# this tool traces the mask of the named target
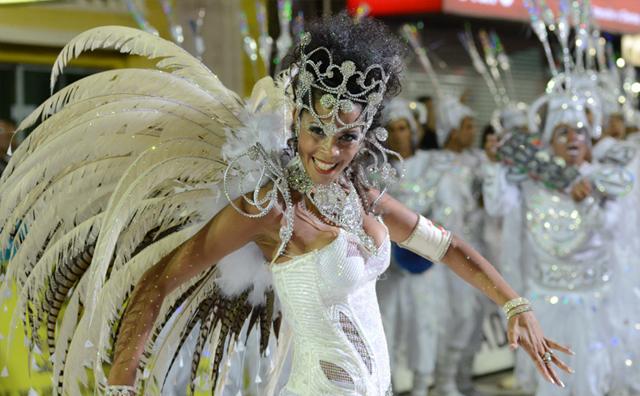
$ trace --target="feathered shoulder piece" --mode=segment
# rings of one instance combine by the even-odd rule
[[[102,364],[110,363],[121,317],[134,288],[145,271],[200,230],[224,205],[222,181],[230,163],[258,141],[269,152],[277,153],[285,140],[286,109],[285,91],[268,78],[258,83],[251,99],[246,102],[225,87],[207,67],[175,44],[136,29],[112,26],[93,29],[79,35],[64,47],[53,67],[51,88],[70,60],[89,50],[108,49],[156,60],[154,69],[114,69],[86,77],[50,96],[18,128],[31,134],[17,150],[0,180],[0,241],[3,249],[11,248],[5,287],[17,286],[18,300],[14,320],[24,320],[32,349],[50,354],[54,367],[54,394],[80,394],[81,384],[102,387],[107,383]],[[260,256],[252,256],[245,266],[220,265],[190,281],[164,301],[139,370],[139,390],[161,386],[177,352],[193,329],[200,329],[191,371],[196,374],[202,350],[207,346],[216,354],[211,369],[214,384],[222,358],[246,321],[261,330],[262,350],[266,345],[274,318],[274,297]],[[46,327],[46,345],[38,338],[40,328]],[[85,367],[93,368],[94,382],[87,378]],[[234,268],[234,273],[225,273],[225,268]]]

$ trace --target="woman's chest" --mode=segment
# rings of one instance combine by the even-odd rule
[[[323,296],[339,296],[352,292],[367,283],[376,279],[388,267],[390,246],[387,228],[372,216],[363,216],[362,230],[374,241],[376,248],[373,252],[363,245],[362,238],[352,233],[323,221],[320,216],[303,206],[298,206],[296,211],[292,236],[286,249],[286,254],[273,264],[273,270],[287,276],[291,279],[298,278],[296,282],[300,285],[312,280]]]
[[[295,207],[293,219],[293,225],[290,237],[283,251],[282,255],[275,260],[276,265],[285,263],[294,258],[322,250],[332,244],[336,243],[341,231],[350,236],[348,248],[338,249],[332,253],[342,255],[346,254],[350,257],[359,255],[354,251],[360,251],[360,255],[367,256],[375,255],[375,252],[363,251],[362,240],[363,236],[372,240],[375,246],[382,246],[388,238],[388,233],[384,224],[371,215],[362,215],[361,235],[357,236],[352,232],[346,232],[343,228],[324,219],[320,214],[304,205],[300,204]],[[285,223],[275,225],[261,240],[257,242],[267,257],[274,257],[270,254],[281,242],[280,236]]]
[[[293,294],[310,297],[317,295],[320,301],[331,303],[342,301],[360,290],[373,284],[379,275],[385,271],[389,263],[389,243],[386,237],[375,254],[368,253],[359,245],[356,237],[341,229],[335,238],[326,245],[318,249],[291,258],[286,262],[273,265],[272,270],[277,283],[280,289],[285,289],[289,295]]]

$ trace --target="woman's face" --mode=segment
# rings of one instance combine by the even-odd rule
[[[299,120],[295,118],[300,124],[298,140],[298,151],[304,167],[314,184],[327,184],[336,180],[349,165],[357,153],[364,137],[363,127],[357,127],[345,130],[341,130],[332,136],[326,136],[323,131],[321,122],[335,122],[330,118],[317,120],[307,111],[303,111]],[[356,122],[362,110],[360,105],[354,103],[354,110],[350,112],[340,112],[339,117],[344,124]],[[317,103],[315,107],[317,112],[320,117],[327,115],[330,111]],[[336,120],[336,127],[341,128],[340,124]]]
[[[473,144],[475,140],[475,125],[474,120],[471,116],[466,116],[462,121],[460,127],[457,131],[456,137],[459,145],[463,148],[470,148]]]
[[[412,152],[412,134],[409,122],[405,119],[397,119],[387,124],[386,128],[389,133],[389,137],[387,143],[390,150],[400,153]]]
[[[589,153],[588,138],[588,131],[584,128],[577,128],[566,124],[562,124],[557,126],[554,130],[552,142],[552,147],[554,154],[559,156],[565,160],[568,165],[580,165],[585,161]]]
[[[610,115],[607,126],[604,132],[605,136],[609,136],[615,139],[624,140],[626,133],[626,127],[625,122],[623,116],[615,114],[617,115]]]

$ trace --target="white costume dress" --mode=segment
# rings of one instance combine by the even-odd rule
[[[638,253],[640,249],[640,185],[637,181],[640,174],[640,147],[637,142],[616,140],[606,136],[594,146],[593,157],[603,163],[624,166],[625,170],[631,174],[636,181],[628,194],[619,199],[620,212],[625,216],[616,224],[613,242],[616,258],[615,263],[619,274],[614,281],[615,298],[617,310],[615,314],[616,323],[621,331],[620,342],[625,347],[616,349],[617,353],[613,356],[614,379],[613,386],[614,394],[627,395],[625,392],[640,393],[640,370],[636,366],[640,359],[640,261]],[[636,348],[627,348],[633,344]]]
[[[507,181],[506,168],[498,164],[489,164],[485,167],[484,200],[486,208],[490,213],[498,215],[508,213],[512,216],[520,214],[521,218],[505,222],[503,231],[517,243],[504,246],[510,261],[501,264],[514,267],[507,271],[511,278],[521,275],[526,297],[530,299],[542,327],[546,329],[548,338],[571,347],[577,355],[563,360],[577,372],[573,375],[560,375],[567,388],[561,389],[538,378],[534,367],[520,351],[518,358],[517,375],[522,385],[531,392],[537,388],[536,396],[567,395],[602,396],[611,390],[615,357],[625,349],[624,337],[626,332],[615,324],[620,302],[614,290],[620,275],[613,246],[615,226],[620,219],[615,201],[588,197],[581,202],[574,202],[569,195],[547,189],[540,183],[527,179],[518,186]],[[597,166],[586,164],[579,169],[584,176],[596,170]]]
[[[386,343],[375,292],[375,280],[387,268],[389,261],[389,239],[385,239],[376,256],[365,257],[347,232],[341,230],[336,239],[321,249],[296,257],[285,263],[272,266],[274,287],[282,305],[283,312],[293,334],[293,362],[291,374],[282,395],[385,395],[390,388],[389,363]]]
[[[285,396],[328,395],[391,395],[389,359],[375,288],[377,278],[389,265],[390,243],[387,237],[374,256],[363,253],[352,236],[342,229],[335,240],[322,248],[293,258],[287,262],[272,266],[274,288],[282,306],[284,316],[292,331],[293,351],[292,369],[288,381],[280,395]],[[441,257],[445,253],[450,241],[449,234],[435,226],[431,226],[433,251]]]

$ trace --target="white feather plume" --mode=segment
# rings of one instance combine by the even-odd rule
[[[235,297],[248,289],[252,289],[249,295],[249,302],[255,306],[264,304],[265,300],[265,293],[272,285],[272,277],[263,254],[254,243],[249,243],[241,249],[234,252],[220,261],[217,266],[219,276],[216,278],[216,282],[225,296],[230,297]]]
[[[114,26],[92,29],[74,38],[61,52],[51,74],[51,88],[68,63],[86,51],[108,48],[157,60],[154,69],[121,69],[98,73],[71,84],[49,98],[21,123],[19,129],[32,132],[15,153],[0,179],[0,246],[7,246],[13,237],[15,252],[7,267],[7,281],[18,281],[18,304],[12,322],[28,317],[35,327],[63,297],[70,303],[64,311],[50,313],[60,326],[55,333],[55,380],[63,383],[62,395],[81,395],[80,383],[88,385],[87,367],[92,367],[98,388],[107,382],[101,366],[110,360],[113,327],[120,319],[125,301],[143,274],[166,255],[198,232],[222,207],[220,180],[228,161],[258,142],[275,158],[286,145],[293,111],[281,85],[268,78],[258,81],[247,104],[220,83],[219,79],[198,60],[170,42],[134,29]],[[265,304],[265,294],[271,287],[271,276],[259,249],[251,244],[223,260],[201,280],[195,277],[165,299],[153,331],[156,336],[181,299],[187,298],[160,340],[146,350],[153,353],[148,368],[153,382],[163,382],[178,340],[202,301],[222,291],[222,298],[234,298],[249,290],[248,303],[254,306]],[[213,309],[206,323],[216,325],[203,339],[214,347],[229,340],[220,336],[220,324]],[[87,271],[59,282],[58,273],[88,261],[86,254],[94,253]],[[241,308],[237,317],[244,321],[246,302],[238,299],[236,306]],[[63,289],[67,296],[57,296],[52,304],[46,294]],[[18,235],[13,235],[18,224],[21,228]]]
[[[192,81],[223,101],[231,114],[236,114],[243,103],[233,91],[228,90],[210,70],[197,59],[181,48],[173,43],[143,31],[121,26],[106,26],[88,30],[75,37],[63,48],[54,64],[51,77],[51,90],[53,91],[57,78],[62,72],[64,68],[73,58],[77,58],[81,53],[87,50],[106,49],[114,49],[121,52],[161,60],[156,64],[157,68],[167,70],[178,76]]]

